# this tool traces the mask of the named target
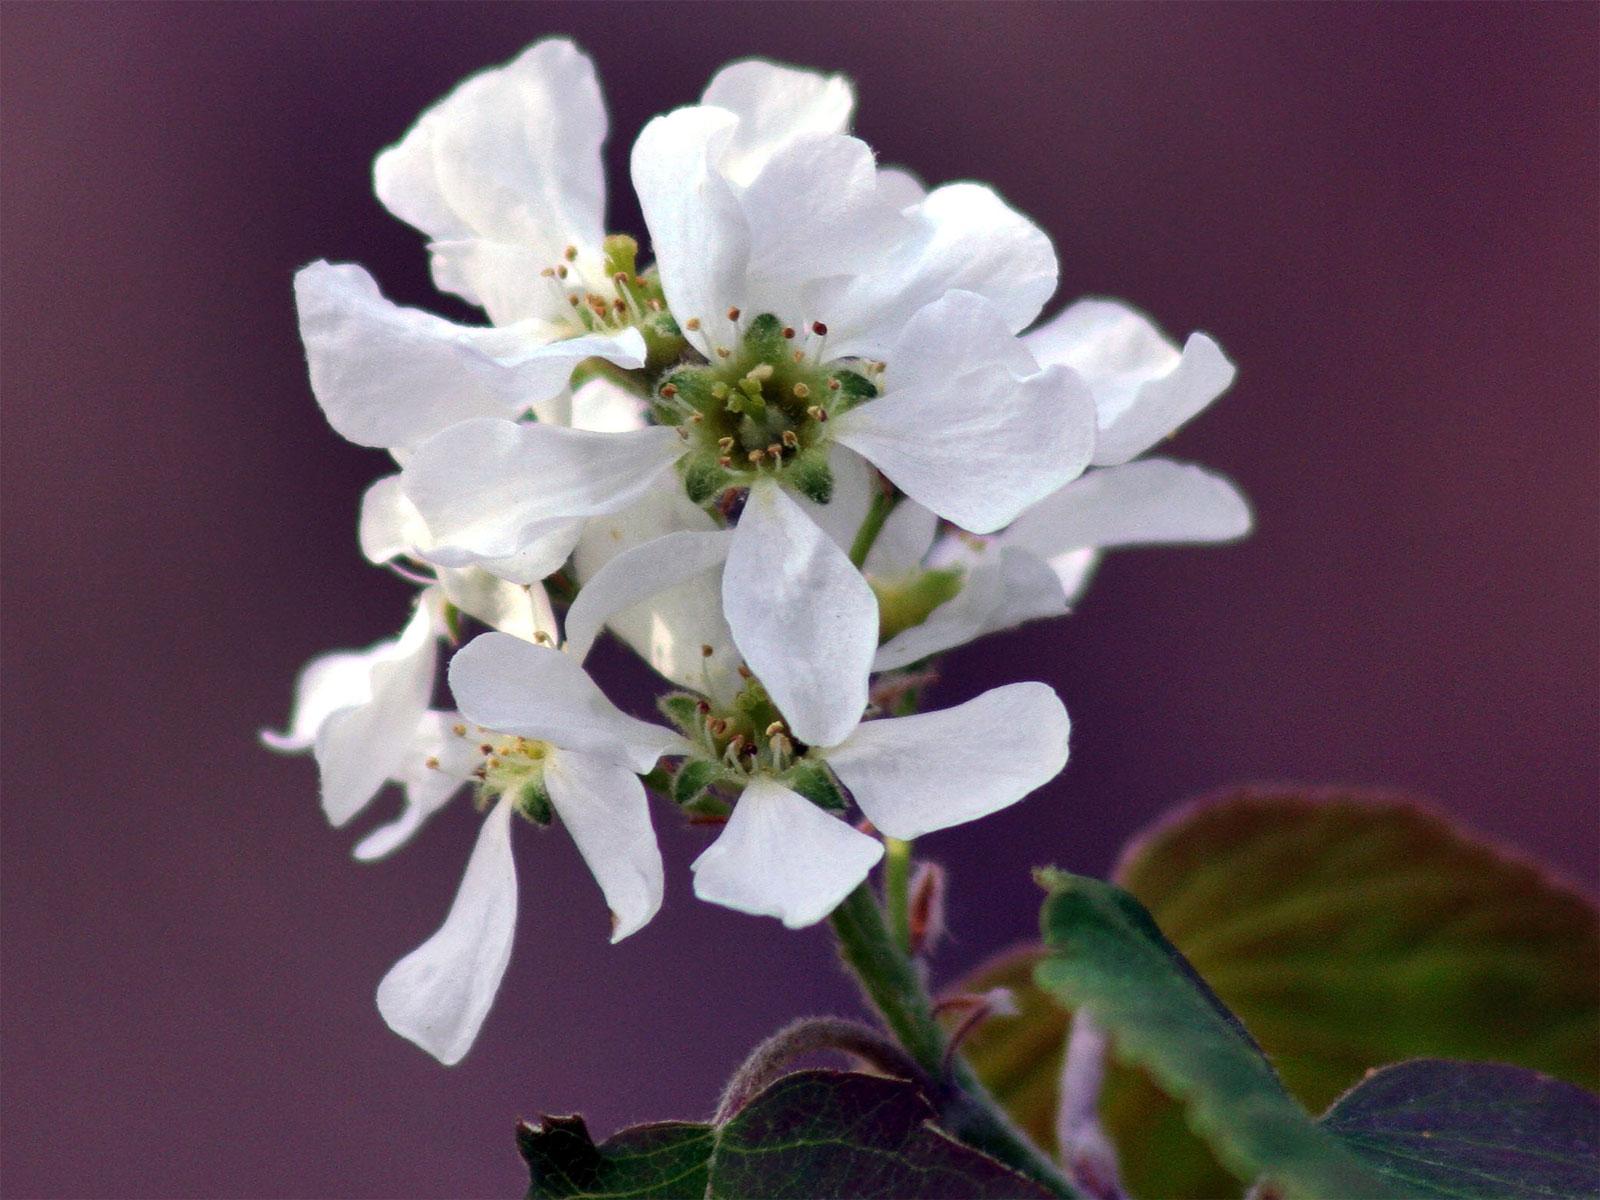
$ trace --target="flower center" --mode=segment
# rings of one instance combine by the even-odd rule
[[[478,780],[479,806],[484,807],[503,796],[511,797],[521,815],[540,825],[550,824],[552,811],[544,780],[545,766],[553,748],[547,742],[519,737],[489,734],[478,748],[483,757],[481,765],[473,773]]]
[[[687,494],[696,504],[709,504],[729,488],[748,486],[760,475],[777,476],[820,504],[829,502],[833,481],[826,461],[827,421],[876,396],[880,365],[837,361],[824,364],[818,354],[796,346],[797,331],[771,314],[761,314],[748,323],[737,351],[719,351],[716,359],[704,365],[687,366],[667,374],[658,385],[654,408],[658,421],[679,427],[691,447],[680,463]],[[811,333],[821,339],[825,326],[813,325]],[[738,322],[738,310],[730,310],[729,319]]]

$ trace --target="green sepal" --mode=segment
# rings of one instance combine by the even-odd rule
[[[447,602],[443,605],[442,614],[442,619],[451,642],[460,642],[462,634],[462,612],[455,604]]]
[[[679,407],[686,405],[695,410],[707,414],[713,414],[720,408],[720,402],[714,395],[712,390],[718,381],[715,375],[707,369],[698,367],[685,367],[673,372],[662,379],[658,390],[664,394],[668,388],[676,389],[676,395],[670,396],[670,402]]]
[[[699,796],[682,806],[682,811],[687,817],[708,820],[724,820],[731,814],[732,806],[728,801],[710,792],[702,792]]]
[[[645,369],[648,374],[658,373],[679,360],[688,344],[678,324],[669,312],[661,312],[642,322],[638,327],[645,341],[647,351]]]
[[[673,777],[670,771],[658,763],[649,773],[641,777],[641,783],[649,790],[664,795],[670,795],[673,784]]]
[[[707,452],[687,457],[682,467],[685,490],[691,502],[698,505],[706,504],[717,496],[731,484],[732,476],[729,471],[719,465],[715,456]]]
[[[781,781],[788,787],[820,807],[832,811],[843,811],[847,806],[844,796],[834,781],[831,773],[822,762],[812,759],[802,759],[781,777]]]
[[[554,812],[548,792],[541,781],[529,780],[520,787],[514,799],[518,813],[531,822],[542,827],[550,825],[553,820]]]
[[[835,401],[830,406],[831,415],[838,416],[863,402],[876,398],[879,394],[877,388],[864,376],[847,368],[832,372],[831,378],[840,385],[834,392]]]
[[[694,741],[701,731],[702,719],[699,698],[690,693],[682,692],[673,692],[660,697],[657,702],[657,706],[662,715],[687,737]]]
[[[834,488],[834,478],[825,453],[820,447],[813,447],[799,453],[787,467],[786,478],[799,492],[817,504],[828,504],[831,500]]]
[[[717,763],[702,759],[694,759],[685,762],[673,781],[671,796],[676,805],[685,806],[695,801],[720,774],[722,770]]]

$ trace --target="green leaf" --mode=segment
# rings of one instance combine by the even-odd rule
[[[1183,1098],[1192,1124],[1243,1178],[1265,1175],[1282,1194],[1314,1200],[1342,1197],[1404,1197],[1320,1128],[1286,1091],[1250,1035],[1167,940],[1138,900],[1114,885],[1061,872],[1040,873],[1049,892],[1041,919],[1048,953],[1035,968],[1035,982],[1070,1008],[1086,1008],[1109,1034],[1118,1058],[1144,1067],[1171,1093]]]
[[[1364,1161],[1418,1200],[1435,1197],[1528,1200],[1600,1196],[1600,1097],[1539,1073],[1501,1064],[1417,1060],[1377,1070],[1336,1102],[1320,1123]]]
[[[725,1200],[806,1200],[823,1197],[1027,1200],[1048,1195],[1032,1182],[939,1129],[933,1122],[934,1111],[915,1086],[902,1080],[834,1071],[807,1071],[784,1076],[764,1090],[723,1125],[664,1123],[631,1127],[596,1146],[580,1117],[552,1117],[518,1126],[519,1147],[531,1173],[529,1200],[598,1200],[613,1197]]]
[[[1290,1091],[1311,1111],[1319,1111],[1376,1065],[1416,1057],[1493,1059],[1533,1068],[1591,1087],[1600,1085],[1600,927],[1592,904],[1530,865],[1472,838],[1419,806],[1388,795],[1248,791],[1186,807],[1129,844],[1116,878],[1145,904],[1165,934],[1262,1044]],[[1026,947],[1001,958],[959,986],[962,991],[1011,986],[1023,1011],[1018,1019],[988,1022],[964,1046],[981,1078],[1036,1141],[1053,1149],[1057,1088],[1068,1017],[1030,984],[1039,949]],[[1114,1068],[1100,1108],[1108,1130],[1123,1149],[1124,1180],[1135,1195],[1153,1197],[1218,1196],[1238,1187],[1189,1129],[1182,1109],[1141,1072]]]

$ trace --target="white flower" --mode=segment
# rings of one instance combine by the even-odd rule
[[[936,712],[860,722],[836,743],[811,747],[807,757],[830,768],[874,827],[887,836],[909,839],[983,817],[1016,802],[1054,777],[1067,762],[1069,722],[1064,708],[1052,689],[1041,683],[1019,683],[996,688],[964,704]],[[820,921],[863,880],[882,854],[882,843],[827,812],[775,778],[757,774],[744,789],[721,836],[692,863],[697,897],[748,913],[776,916],[793,929]]]
[[[377,1005],[390,1027],[449,1065],[468,1051],[489,1009],[509,961],[516,916],[517,886],[510,840],[510,820],[515,810],[542,822],[558,816],[593,873],[611,910],[613,943],[638,930],[658,912],[664,890],[662,865],[639,775],[651,771],[660,755],[682,751],[683,743],[676,733],[624,715],[606,700],[574,656],[502,633],[487,633],[463,648],[450,663],[450,684],[462,714],[448,735],[458,743],[448,764],[435,757],[429,764],[451,790],[469,777],[478,779],[480,795],[491,805],[457,895],[440,930],[393,967],[378,986]]]
[[[335,827],[350,821],[390,780],[412,783],[405,773],[427,716],[436,673],[438,639],[443,635],[440,592],[430,587],[419,596],[416,611],[401,634],[362,651],[336,651],[315,658],[301,671],[289,726],[285,732],[262,731],[263,741],[272,748],[290,752],[312,749],[319,767],[323,810]]]
[[[1083,590],[1102,549],[1127,545],[1221,542],[1243,537],[1251,528],[1249,504],[1230,481],[1200,467],[1159,458],[1134,459],[1204,409],[1232,383],[1236,371],[1213,339],[1202,333],[1191,334],[1181,352],[1144,315],[1113,301],[1084,299],[1024,338],[1041,362],[1070,366],[1086,381],[1094,396],[1098,428],[1093,469],[1022,514],[997,540],[1010,551],[1024,551],[1052,565],[1070,602]]]

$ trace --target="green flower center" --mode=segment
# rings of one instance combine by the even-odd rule
[[[488,735],[490,739],[479,745],[484,760],[477,771],[479,807],[486,807],[502,796],[511,797],[521,815],[537,824],[548,825],[554,815],[544,781],[545,766],[553,748],[546,742],[514,736]]]
[[[697,504],[708,504],[730,488],[748,486],[761,476],[775,476],[821,504],[831,499],[833,480],[826,461],[827,421],[878,395],[878,387],[867,375],[878,373],[876,364],[821,363],[796,345],[796,331],[771,314],[762,314],[749,322],[737,351],[720,352],[716,361],[670,371],[659,383],[653,408],[659,421],[679,427],[690,446],[679,465],[689,497]]]

